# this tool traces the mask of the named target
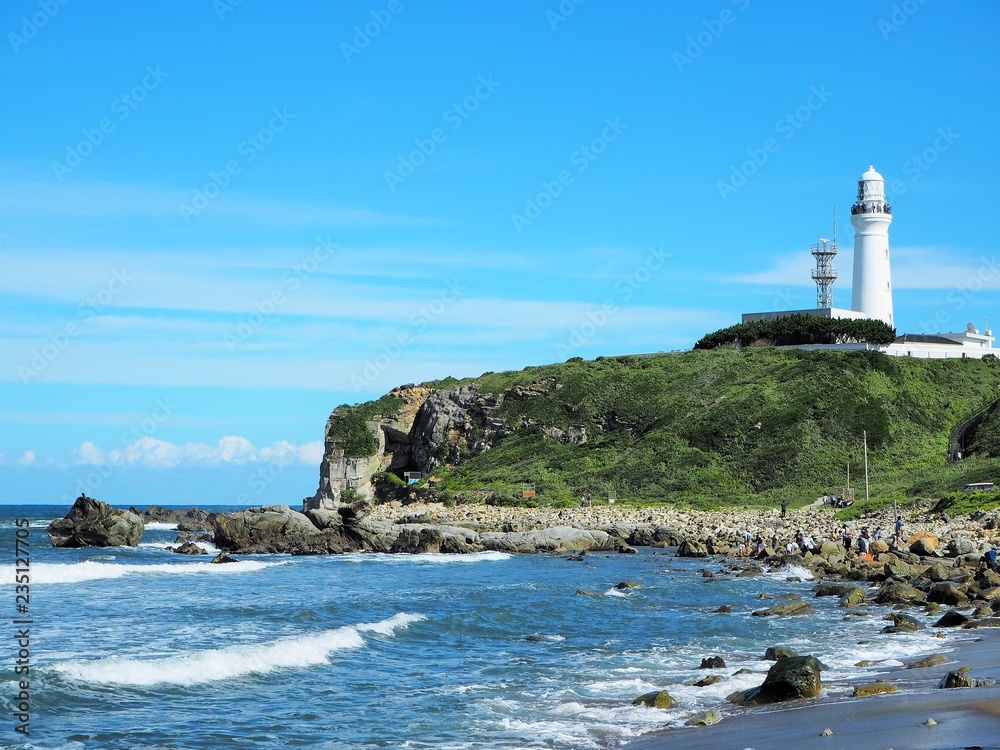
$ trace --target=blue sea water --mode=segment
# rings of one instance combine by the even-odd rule
[[[67,507],[0,507],[2,613],[9,647],[2,666],[3,747],[49,748],[618,748],[646,732],[677,724],[713,706],[730,712],[725,695],[759,684],[771,663],[761,660],[766,647],[780,644],[818,657],[831,668],[823,674],[828,698],[846,690],[837,683],[859,672],[854,664],[863,658],[891,665],[942,646],[930,631],[883,636],[885,608],[871,608],[871,616],[848,616],[834,598],[812,599],[813,582],[786,580],[807,570],[782,570],[751,578],[700,576],[700,569],[721,570],[723,561],[674,558],[673,551],[641,549],[637,555],[589,554],[582,563],[551,555],[512,556],[494,552],[462,556],[353,554],[321,557],[241,556],[238,564],[212,565],[209,557],[180,556],[163,549],[177,534],[167,524],[148,525],[140,548],[53,549],[43,529]],[[15,591],[15,519],[30,518],[30,737],[15,733],[19,676],[15,674]],[[798,594],[814,603],[817,615],[786,618],[751,617],[751,611],[775,604],[759,595]],[[671,712],[630,705],[635,696],[665,688],[679,701]],[[702,657],[723,656],[726,669],[699,670]],[[727,676],[720,684],[699,688],[690,684],[709,673]],[[643,587],[620,592],[613,587],[626,579]],[[730,614],[713,613],[722,604],[734,605]]]

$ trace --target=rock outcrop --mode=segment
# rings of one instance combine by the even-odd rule
[[[130,510],[120,510],[98,500],[81,495],[64,518],[55,520],[48,526],[47,531],[53,546],[74,548],[85,547],[138,546],[144,530],[144,523],[141,516]]]
[[[217,515],[214,519],[214,543],[220,550],[253,554],[262,553],[317,554],[345,552],[352,548],[346,537],[336,531],[327,530],[321,531],[303,514],[293,510],[285,505],[266,505],[227,515]]]

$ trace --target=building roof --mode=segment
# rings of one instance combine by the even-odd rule
[[[940,345],[959,346],[963,345],[959,342],[939,335],[917,334],[905,334],[896,338],[894,343],[920,343]]]

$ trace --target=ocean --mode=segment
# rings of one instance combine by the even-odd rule
[[[813,600],[808,570],[786,569],[751,578],[720,575],[724,560],[676,558],[671,550],[641,548],[637,554],[595,553],[575,562],[563,556],[484,553],[463,556],[355,554],[322,557],[240,556],[237,564],[212,565],[208,556],[181,556],[163,550],[177,535],[168,524],[149,524],[139,548],[53,549],[44,526],[68,510],[66,506],[0,506],[0,529],[7,643],[2,668],[3,747],[31,748],[435,748],[619,748],[646,732],[677,725],[711,707],[733,713],[725,695],[760,684],[771,663],[762,660],[766,647],[779,644],[824,661],[825,701],[849,694],[838,682],[863,672],[853,664],[867,659],[892,666],[943,646],[931,630],[883,636],[885,607],[867,607],[868,616],[850,616],[831,596]],[[30,520],[29,603],[17,613],[15,540],[19,518]],[[818,614],[784,618],[750,616],[786,594],[810,600]],[[678,706],[667,711],[630,705],[638,695],[668,689]],[[701,659],[721,655],[726,668],[700,670]],[[726,676],[716,685],[695,688],[692,683],[710,673]],[[622,581],[636,581],[641,587],[617,590]],[[732,613],[713,612],[728,603]]]

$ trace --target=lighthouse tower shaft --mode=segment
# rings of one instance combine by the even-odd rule
[[[890,206],[886,203],[883,177],[870,166],[858,181],[858,198],[852,209],[851,221],[855,231],[852,301],[852,310],[864,313],[869,318],[881,320],[894,328],[888,232],[892,219]]]

